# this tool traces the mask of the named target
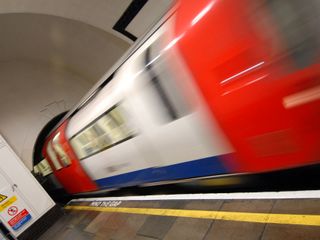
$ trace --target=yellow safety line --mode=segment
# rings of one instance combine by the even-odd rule
[[[192,210],[176,209],[168,209],[146,208],[133,208],[111,207],[104,207],[82,206],[66,206],[65,209],[68,210],[83,210],[88,211],[111,212],[128,213],[133,214],[156,215],[160,216],[181,217],[193,218],[210,219],[220,220],[235,221],[239,221],[261,223],[284,224],[297,225],[320,226],[320,215],[311,215],[289,214],[282,214],[260,213],[233,212],[217,211]]]

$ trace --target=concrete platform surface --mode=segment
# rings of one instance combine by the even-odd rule
[[[72,200],[65,208],[65,215],[50,229],[40,237],[41,240],[66,239],[79,240],[83,239],[142,240],[152,240],[156,239],[171,240],[181,239],[186,240],[207,240],[211,239],[224,240],[232,239],[249,240],[267,240],[271,239],[288,240],[302,239],[315,240],[320,240],[320,198],[294,199],[209,199],[143,200],[121,200],[104,198],[106,199]]]

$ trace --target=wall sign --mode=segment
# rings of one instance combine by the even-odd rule
[[[14,237],[18,237],[22,233],[44,214],[55,205],[52,200],[32,175],[12,149],[0,135],[0,220],[2,223],[10,232]]]

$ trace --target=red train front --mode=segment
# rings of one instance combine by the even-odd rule
[[[159,24],[116,70],[104,78],[111,82],[97,91],[91,99],[63,122],[48,138],[43,151],[60,183],[71,193],[93,191],[102,188],[120,187],[155,182],[161,182],[238,173],[255,173],[272,171],[320,163],[320,53],[320,35],[317,27],[319,23],[319,3],[312,1],[307,5],[301,1],[285,0],[200,0],[178,2],[171,13]],[[160,111],[170,120],[160,123],[151,118]],[[58,141],[60,146],[48,147]],[[194,109],[190,113],[186,109]],[[152,96],[157,94],[157,100]]]

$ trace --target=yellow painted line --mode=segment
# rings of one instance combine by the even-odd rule
[[[16,196],[12,196],[12,197],[7,200],[7,201],[0,205],[0,212],[2,211],[9,206],[14,203],[17,199],[17,198]]]
[[[190,218],[211,219],[218,220],[235,221],[248,222],[261,223],[284,224],[297,225],[320,226],[320,215],[311,215],[289,214],[281,214],[259,213],[234,212],[216,211],[194,210],[165,209],[147,208],[132,208],[110,207],[103,207],[81,206],[66,206],[65,209],[68,210],[79,210],[90,211],[109,212],[128,213],[132,214],[155,215],[159,216],[182,217]]]

